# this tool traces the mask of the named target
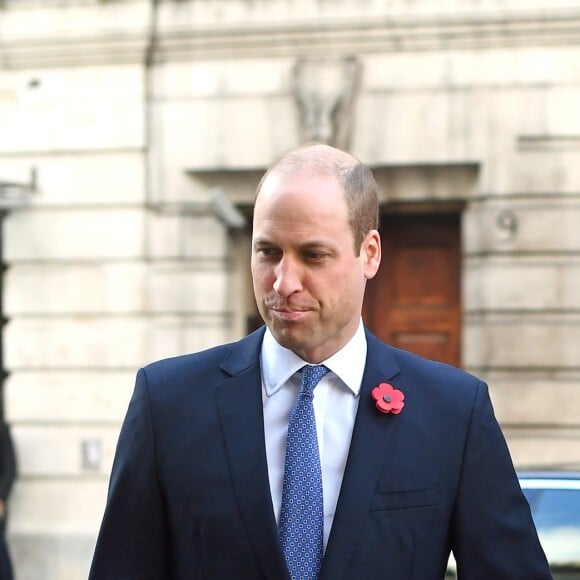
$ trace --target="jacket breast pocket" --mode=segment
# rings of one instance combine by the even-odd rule
[[[421,509],[434,508],[439,505],[439,497],[440,493],[439,484],[417,487],[405,489],[377,489],[371,501],[370,507],[370,511],[416,510]]]

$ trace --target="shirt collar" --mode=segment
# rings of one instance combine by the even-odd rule
[[[266,329],[261,350],[261,366],[263,383],[267,396],[272,396],[298,371],[308,363],[302,359],[294,352],[280,345],[268,329]],[[347,386],[354,396],[358,396],[365,366],[367,346],[362,318],[353,337],[336,353],[321,363],[323,364]]]

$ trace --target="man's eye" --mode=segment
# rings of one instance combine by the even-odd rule
[[[274,248],[258,248],[256,251],[257,255],[266,258],[271,258],[277,256],[279,251]]]
[[[313,261],[320,261],[326,257],[327,255],[326,253],[322,252],[313,251],[305,252],[305,256],[308,260]]]

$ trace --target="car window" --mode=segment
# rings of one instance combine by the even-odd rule
[[[525,494],[529,501],[534,519],[542,545],[552,566],[566,566],[566,568],[580,569],[580,489],[524,489]]]
[[[554,489],[541,490],[535,501],[534,510],[534,519],[537,527],[545,530],[563,527],[570,527],[580,529],[580,490]]]

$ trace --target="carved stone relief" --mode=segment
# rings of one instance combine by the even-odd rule
[[[294,70],[294,92],[300,115],[302,134],[302,140],[322,142],[347,150],[350,142],[354,100],[357,92],[361,68],[360,62],[354,57],[318,59],[304,58],[297,61]]]

